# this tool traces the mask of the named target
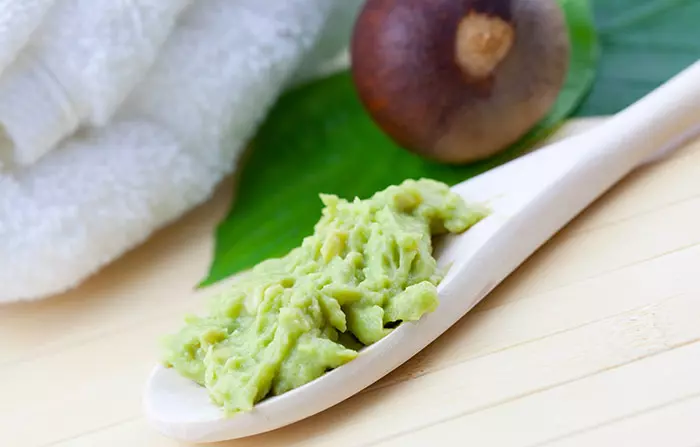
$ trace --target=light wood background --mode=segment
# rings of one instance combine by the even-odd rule
[[[658,164],[642,169],[619,185],[552,240],[460,322],[419,355],[373,387],[322,414],[276,432],[223,445],[219,447],[332,446],[336,447],[457,445],[529,447],[539,445],[570,447],[578,446],[693,447],[700,446],[700,173],[700,140]],[[199,309],[200,297],[191,288],[205,274],[210,257],[212,229],[228,208],[230,184],[224,184],[215,198],[70,293],[41,302],[0,307],[0,446],[113,447],[172,447],[182,445],[158,435],[142,418],[140,403],[143,384],[156,358],[156,337],[179,326],[183,312]],[[563,135],[583,125],[565,128]]]

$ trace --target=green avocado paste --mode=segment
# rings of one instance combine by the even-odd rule
[[[187,316],[182,330],[165,338],[164,364],[206,388],[213,402],[222,407],[226,415],[249,410],[266,396],[277,395],[301,386],[354,359],[361,348],[382,339],[400,323],[415,321],[438,306],[437,286],[445,272],[440,271],[432,254],[432,236],[448,232],[457,233],[464,231],[486,216],[483,208],[468,205],[445,184],[427,179],[409,180],[379,192],[368,199],[348,201],[333,195],[320,195],[324,208],[313,234],[283,257],[266,260],[238,277],[228,289],[212,298],[207,316]]]

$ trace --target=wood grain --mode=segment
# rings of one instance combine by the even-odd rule
[[[416,357],[362,393],[317,416],[272,433],[219,445],[229,447],[286,446],[387,446],[462,445],[527,447],[615,445],[693,447],[700,446],[700,323],[700,143],[696,141],[660,163],[643,168],[624,181],[551,240],[467,316]],[[0,446],[17,447],[171,447],[183,445],[160,436],[142,419],[140,403],[142,386],[155,359],[157,337],[179,325],[183,313],[200,309],[202,294],[191,290],[207,269],[212,247],[211,231],[228,206],[231,184],[223,184],[216,197],[70,293],[39,302],[0,307]],[[565,127],[557,138],[594,124],[593,120]]]

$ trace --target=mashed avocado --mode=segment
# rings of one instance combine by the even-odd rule
[[[419,181],[410,180],[377,193],[369,199],[348,201],[332,195],[320,195],[325,207],[312,235],[282,258],[264,261],[238,278],[230,288],[210,301],[208,316],[188,316],[184,328],[165,339],[164,363],[186,377],[206,387],[212,400],[230,414],[251,409],[255,403],[269,395],[278,395],[304,384],[354,359],[362,346],[372,344],[385,336],[400,322],[415,321],[438,306],[436,286],[442,277],[432,253],[431,235],[449,232],[462,232],[484,217],[483,209],[469,207],[443,183],[424,179]]]

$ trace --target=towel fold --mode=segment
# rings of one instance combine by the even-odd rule
[[[81,124],[104,125],[153,62],[159,49],[170,33],[178,16],[191,0],[144,0],[122,1],[88,0],[59,0],[50,9],[17,56],[18,60],[0,75],[0,122],[11,142],[15,156],[14,163],[26,166],[38,160],[63,139],[73,133]]]
[[[148,238],[152,232],[208,198],[216,185],[235,168],[238,155],[283,89],[296,79],[309,78],[347,46],[351,22],[363,0],[196,0],[182,13],[148,70],[105,125],[82,126],[32,165],[0,174],[0,301],[42,298],[71,288],[131,248]]]
[[[15,58],[20,49],[23,48],[40,24],[51,7],[56,0],[0,0],[0,72],[2,72]]]

